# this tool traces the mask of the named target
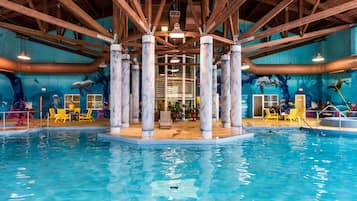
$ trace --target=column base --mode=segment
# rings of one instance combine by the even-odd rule
[[[212,131],[202,131],[201,129],[201,137],[205,139],[212,139]]]
[[[243,127],[241,126],[231,126],[231,130],[235,133],[236,133],[240,134],[238,133],[242,132]]]
[[[119,127],[111,127],[110,129],[110,133],[113,134],[120,134],[121,128]]]
[[[153,130],[147,131],[142,130],[142,137],[145,138],[150,138],[154,136],[154,131]]]
[[[129,128],[130,125],[127,123],[122,123],[121,127],[124,128]]]
[[[225,128],[231,128],[231,123],[229,122],[222,122],[222,127]]]
[[[139,123],[139,119],[132,119],[132,123]]]

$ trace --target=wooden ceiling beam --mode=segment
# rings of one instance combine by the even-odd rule
[[[147,21],[149,25],[149,27],[152,23],[152,0],[146,0],[145,3],[145,12],[147,17]]]
[[[57,18],[37,11],[18,4],[8,1],[0,1],[0,6],[4,7],[4,8],[12,10],[23,14],[24,15],[38,19],[39,19],[45,22],[60,26],[74,31],[91,37],[94,38],[108,42],[112,39],[102,35],[99,33],[88,29],[83,27],[78,26],[73,24]]]
[[[218,1],[215,1],[215,3],[214,7],[212,11],[212,13],[209,18],[208,21],[212,21],[212,19],[214,19],[219,15],[220,15],[223,10],[228,2],[227,0],[222,0]]]
[[[315,13],[317,9],[319,4],[320,4],[320,0],[316,0],[316,1],[314,5],[310,15],[314,14]],[[301,36],[303,36],[305,32],[306,32],[309,25],[309,23],[307,23],[303,28],[302,33],[301,31]]]
[[[83,10],[75,3],[74,4],[73,0],[57,0],[62,3],[61,4],[65,6],[67,10],[68,10],[81,22],[91,28],[97,31],[107,37],[111,38],[113,37],[112,34],[108,33],[106,29],[95,20],[88,14]]]
[[[219,15],[215,18],[207,22],[207,31],[206,29],[205,33],[210,33],[215,31],[217,27],[225,21],[235,12],[237,12],[238,9],[239,11],[240,6],[244,4],[246,0],[235,0],[227,6],[222,12],[221,15]]]
[[[46,41],[46,40],[30,37],[29,36],[28,40],[33,42],[48,46],[54,48],[69,52],[83,56],[94,59],[98,57],[100,55],[93,55],[89,53],[83,52],[79,50],[74,49],[60,45],[56,43]]]
[[[334,15],[334,17],[346,23],[355,23],[355,20],[351,18],[344,15],[343,15],[338,14]],[[318,8],[322,10],[326,10],[330,8],[328,7],[323,4],[318,4]],[[316,3],[312,0],[307,0],[305,1],[309,3],[309,4],[313,5]]]
[[[113,1],[117,6],[121,8],[124,13],[130,18],[133,23],[138,29],[139,30],[144,33],[148,33],[150,32],[149,27],[146,21],[143,21],[138,15],[128,4],[125,0],[113,0]]]
[[[207,27],[207,19],[209,15],[209,0],[202,0],[201,3],[201,20],[204,27],[203,26],[204,32]]]
[[[142,21],[146,21],[147,20],[144,13],[140,3],[138,0],[130,0],[130,2],[132,5],[132,6],[136,11],[138,15]]]
[[[253,52],[251,52],[244,54],[247,57],[251,59],[254,59],[269,55],[273,54],[287,50],[305,45],[311,43],[311,41],[318,39],[316,38],[321,38],[319,35],[318,37],[314,37],[300,40],[288,43],[270,47],[263,48]]]
[[[285,8],[284,17],[284,22],[286,25],[289,21],[289,8],[287,7]],[[284,38],[285,38],[289,37],[289,33],[288,30],[285,30],[283,33]]]
[[[158,36],[155,36],[156,41],[159,43],[171,48],[176,48],[177,46],[172,44],[169,42],[165,40]]]
[[[261,43],[245,47],[242,48],[242,51],[246,51],[258,49],[262,48],[269,47],[286,43],[305,39],[315,37],[327,35],[332,33],[340,31],[351,28],[351,27],[355,26],[354,24],[350,24],[348,25],[341,25],[336,27],[330,28],[325,29],[308,33],[304,34],[304,36],[299,36],[299,35],[281,39],[276,40],[263,43]]]
[[[159,23],[164,9],[166,2],[166,0],[161,0],[158,11],[157,12],[153,25],[152,31],[153,33],[155,32],[157,27]]]
[[[41,21],[39,19],[35,19],[37,24],[39,28],[39,30],[44,31],[44,28]],[[32,0],[27,0],[28,3],[30,8],[35,10],[36,9],[34,5]]]
[[[272,19],[288,6],[295,0],[283,0],[278,4],[271,10],[265,15],[257,22],[247,31],[239,38],[245,38],[250,36],[253,34],[265,25]]]
[[[192,9],[194,9],[193,6],[192,0],[188,0],[188,9],[190,10],[194,20],[195,24],[196,27],[200,34],[202,33],[202,29],[201,24],[199,18],[196,14],[196,12]]]
[[[277,26],[265,31],[253,35],[252,39],[243,41],[248,42],[252,40],[256,40],[265,37],[270,36],[274,34],[279,32],[284,31],[291,29],[313,22],[332,16],[336,15],[336,14],[344,12],[353,9],[357,8],[357,0],[352,0],[348,2],[317,13],[316,13],[312,15],[301,18],[282,25]]]
[[[2,22],[0,22],[0,27],[11,30],[18,33],[29,35],[37,37],[41,37],[47,39],[51,39],[59,41],[65,41],[78,45],[87,46],[101,50],[108,51],[109,51],[109,47],[94,43],[82,40],[78,40],[71,38],[65,37],[60,35],[56,35],[43,32],[38,30],[32,29],[25,27]]]
[[[229,45],[233,45],[234,43],[234,41],[223,37],[221,36],[219,36],[215,34],[208,34],[213,37],[214,40],[224,43]]]
[[[43,12],[46,16],[47,14],[48,16],[49,10],[48,0],[43,0],[43,6],[42,4],[43,8]],[[42,31],[46,32],[48,31],[48,27],[49,27],[47,22],[44,20],[43,21],[44,30]],[[40,18],[33,17],[33,18],[38,19]],[[24,13],[18,12],[22,14]],[[16,10],[15,12],[17,12]]]
[[[56,11],[56,16],[59,20],[60,18],[61,20],[62,16],[61,4],[57,4]],[[62,31],[60,26],[56,26],[56,29],[57,35],[61,35]]]
[[[113,29],[113,33],[116,34],[119,40],[122,39],[118,36],[120,36],[119,29],[121,21],[120,16],[120,9],[112,3],[114,5],[112,6],[113,12],[112,25]]]

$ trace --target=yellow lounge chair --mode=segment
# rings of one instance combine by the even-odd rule
[[[55,122],[62,120],[63,120],[64,123],[66,120],[70,120],[70,117],[67,113],[66,115],[66,110],[64,109],[59,109],[57,110],[58,114],[57,112],[57,118],[56,116]]]
[[[264,110],[265,112],[264,120],[269,120],[273,119],[278,120],[279,118],[278,114],[274,112],[275,113],[271,113],[270,110],[271,109],[266,109]]]
[[[55,112],[54,108],[49,108],[49,120],[55,120],[57,115]]]
[[[298,117],[298,114],[296,109],[290,109],[290,111],[288,115],[284,116],[284,120],[296,121]]]
[[[88,110],[87,114],[83,114],[79,115],[79,121],[93,121],[94,120],[92,116],[92,109],[91,108],[89,109]]]

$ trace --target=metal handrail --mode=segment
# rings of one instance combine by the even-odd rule
[[[5,129],[6,129],[6,120],[10,118],[7,118],[6,114],[19,114],[26,113],[26,119],[27,129],[31,128],[30,127],[30,113],[34,112],[36,111],[29,111],[25,110],[27,111],[6,111],[0,112],[1,114],[2,112],[3,124],[2,128]]]
[[[333,108],[334,109],[341,114],[343,112],[341,111],[336,107],[332,105],[329,105],[327,106],[318,113],[318,115],[319,115],[324,112],[329,108]],[[346,117],[344,113],[343,115],[345,117]]]

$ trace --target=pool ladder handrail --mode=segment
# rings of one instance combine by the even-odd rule
[[[339,110],[336,106],[332,105],[329,105],[327,106],[319,112],[317,114],[317,122],[318,122],[319,122],[319,118],[320,114],[322,114],[324,111],[325,113],[328,108],[332,108],[335,110],[332,110],[339,113],[339,127],[341,130],[341,116],[346,117],[344,118],[348,117],[345,115],[345,111],[343,111]],[[330,110],[329,112],[331,112]],[[317,123],[315,123],[317,124],[319,124]]]

